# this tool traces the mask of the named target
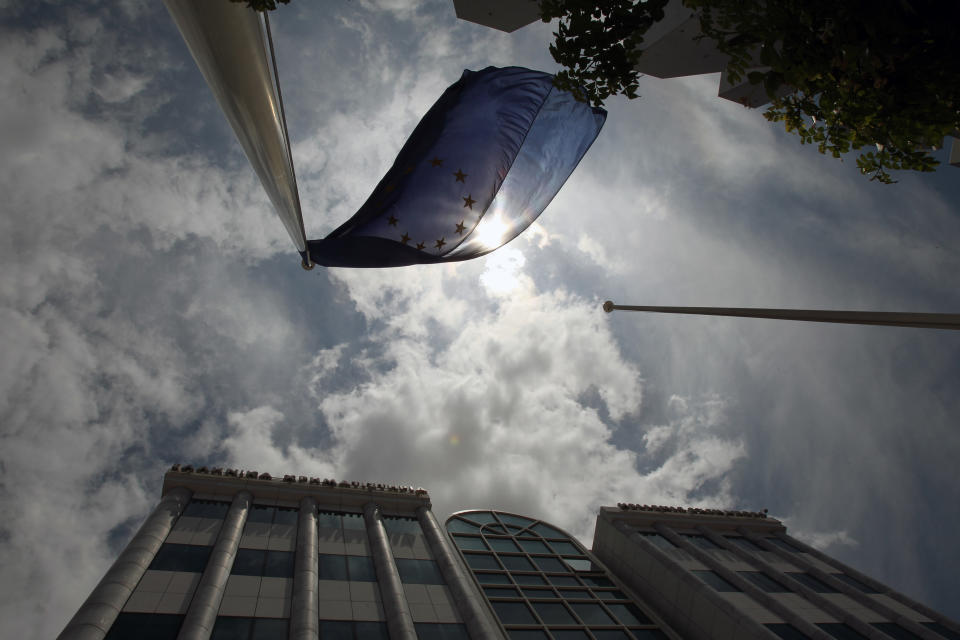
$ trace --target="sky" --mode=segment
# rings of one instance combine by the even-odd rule
[[[750,110],[716,97],[717,76],[641,81],[639,100],[612,99],[605,128],[573,176],[534,226],[502,249],[471,262],[380,270],[300,269],[298,257],[166,11],[158,0],[43,2],[0,0],[0,518],[0,637],[50,638],[60,631],[159,498],[162,475],[175,461],[426,487],[439,519],[461,509],[494,508],[546,519],[590,544],[597,507],[625,502],[769,510],[795,536],[956,619],[960,616],[960,490],[960,334],[946,331],[602,312],[601,303],[783,307],[941,312],[960,312],[960,168],[898,177],[895,186],[873,184],[857,174],[854,160],[823,157]],[[378,182],[420,117],[464,69],[514,65],[556,72],[547,50],[552,26],[536,23],[509,35],[457,20],[450,1],[348,0],[319,3],[296,0],[271,16],[307,235],[319,239],[351,216]]]

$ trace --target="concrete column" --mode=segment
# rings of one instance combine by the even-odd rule
[[[364,505],[364,518],[372,557],[386,616],[390,640],[417,640],[417,635],[398,571],[393,560],[392,551],[382,521],[379,506],[372,502]]]
[[[289,640],[318,640],[318,539],[316,502],[313,497],[307,496],[301,499],[298,521],[298,531],[295,555],[295,563]]]
[[[942,640],[939,635],[896,612],[851,586],[834,578],[813,565],[797,554],[788,552],[741,528],[738,532],[755,544],[775,554],[824,583],[902,627],[923,640]],[[817,592],[797,582],[759,558],[754,558],[754,564],[781,580],[788,580],[791,587],[815,604],[868,638],[879,640],[888,640],[889,636],[854,615]],[[745,556],[751,555],[744,551]]]
[[[208,640],[212,631],[232,567],[253,496],[248,491],[240,491],[235,495],[187,612],[177,640]]]
[[[678,535],[671,529],[659,523],[653,525],[655,530],[672,543],[685,551],[702,564],[715,572],[728,582],[732,584],[762,605],[796,628],[807,637],[816,640],[830,640],[832,636],[801,617],[780,601],[737,574],[709,555],[704,550],[689,542],[682,536]],[[771,637],[775,634],[763,628]]]
[[[492,622],[492,614],[478,594],[474,585],[465,574],[461,564],[454,556],[448,541],[429,507],[424,505],[417,508],[416,513],[428,545],[452,594],[458,610],[465,623],[469,635],[472,640],[502,640],[504,637]]]
[[[57,640],[102,640],[134,590],[168,534],[190,499],[191,492],[185,488],[179,487],[173,489],[163,496],[159,503],[59,636]]]

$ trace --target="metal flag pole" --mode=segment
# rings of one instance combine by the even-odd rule
[[[225,115],[274,208],[299,252],[306,251],[306,238],[278,76],[272,38],[267,17],[243,5],[222,0],[163,0],[218,104]]]
[[[618,305],[609,300],[603,303],[603,311],[610,313],[616,310],[682,314],[755,318],[850,324],[960,330],[960,314],[880,312],[834,310],[743,308]]]

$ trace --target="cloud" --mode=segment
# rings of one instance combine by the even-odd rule
[[[790,532],[791,536],[817,549],[825,551],[837,546],[857,547],[860,543],[855,539],[845,530],[831,531],[821,531],[817,532],[804,530],[791,527]],[[782,521],[789,525],[790,518],[782,518]]]
[[[82,6],[44,13],[4,30],[0,76],[0,187],[4,194],[0,219],[0,513],[2,521],[0,636],[49,637],[57,633],[155,502],[163,470],[173,461],[422,485],[431,491],[438,517],[458,508],[501,508],[546,518],[589,542],[596,506],[620,501],[756,508],[791,514],[789,527],[866,571],[946,610],[960,600],[953,576],[960,560],[948,536],[959,516],[948,498],[960,445],[955,428],[959,349],[952,334],[599,312],[600,301],[955,310],[958,257],[948,249],[960,230],[949,176],[908,177],[893,189],[874,190],[844,165],[797,146],[752,112],[706,99],[697,81],[651,82],[640,102],[612,101],[606,130],[543,217],[511,245],[475,262],[385,270],[300,270],[287,238],[162,7],[140,2],[109,13]],[[307,227],[315,237],[346,220],[364,200],[422,114],[463,69],[505,62],[548,68],[549,25],[535,25],[508,36],[456,21],[447,2],[369,12],[358,2],[320,9],[306,2],[283,7],[274,25]]]

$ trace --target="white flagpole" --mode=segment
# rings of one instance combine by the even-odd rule
[[[652,306],[618,305],[610,301],[605,301],[602,308],[608,313],[618,310],[664,313],[759,318],[801,321],[869,325],[960,330],[960,314],[928,313],[876,312],[835,310],[702,307]]]
[[[227,118],[276,211],[298,251],[306,251],[306,238],[286,124],[268,24],[265,17],[242,4],[221,0],[163,0],[222,111]]]

